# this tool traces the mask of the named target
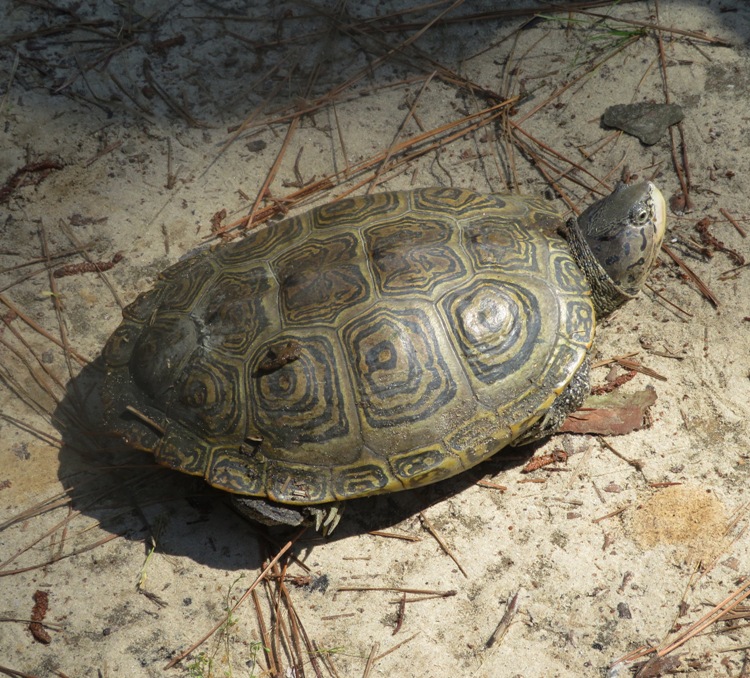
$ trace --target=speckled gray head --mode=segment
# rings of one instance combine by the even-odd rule
[[[627,300],[637,295],[644,283],[657,257],[666,229],[666,207],[664,199],[658,188],[652,182],[643,182],[630,186],[620,183],[612,194],[593,204],[576,219],[571,219],[568,225],[568,238],[571,249],[588,278],[593,290],[595,304],[600,315],[609,313]]]

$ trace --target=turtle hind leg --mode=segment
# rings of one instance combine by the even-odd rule
[[[513,442],[512,446],[522,446],[553,434],[560,428],[567,417],[581,406],[590,391],[590,361],[588,355],[566,387],[555,400],[550,408],[540,420],[520,437]]]
[[[267,499],[238,495],[231,495],[232,508],[248,520],[270,526],[281,526],[294,527],[306,523],[315,525],[315,529],[325,536],[330,535],[340,521],[343,509],[339,502],[315,506],[296,506],[277,503]]]

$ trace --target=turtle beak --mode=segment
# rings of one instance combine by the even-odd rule
[[[660,248],[666,232],[667,215],[666,208],[666,202],[660,190],[652,182],[648,182],[650,198],[653,204],[654,224],[655,252],[657,252]]]

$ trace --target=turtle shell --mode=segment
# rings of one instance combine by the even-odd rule
[[[595,318],[589,287],[563,240],[556,235],[561,216],[543,199],[479,194],[465,190],[430,188],[344,199],[253,232],[240,241],[203,251],[165,270],[154,287],[123,310],[124,320],[103,349],[106,374],[103,391],[106,427],[137,448],[152,452],[160,464],[194,475],[227,492],[270,498],[281,503],[309,505],[401,490],[431,483],[468,469],[520,437],[543,416],[582,363],[593,341]]]

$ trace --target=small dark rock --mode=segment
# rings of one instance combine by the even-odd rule
[[[606,109],[601,119],[602,126],[618,129],[638,138],[644,145],[653,145],[661,139],[668,127],[679,122],[685,117],[681,107],[676,104],[643,103],[613,105]]]
[[[265,141],[260,139],[259,139],[248,142],[246,145],[247,149],[252,152],[259,152],[265,149],[267,145]]]
[[[622,619],[632,619],[632,615],[627,603],[622,602],[617,605],[618,618]]]

